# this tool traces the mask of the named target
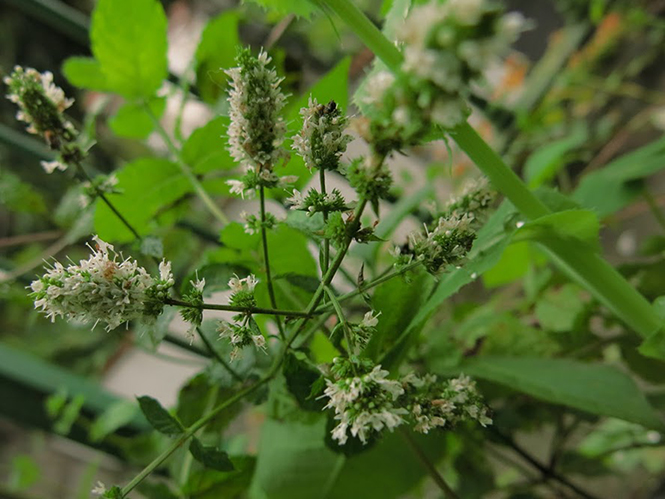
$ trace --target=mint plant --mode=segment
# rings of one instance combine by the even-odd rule
[[[185,139],[178,128],[166,129],[160,119],[163,97],[158,91],[166,77],[166,17],[157,0],[100,0],[92,17],[92,58],[71,58],[63,72],[76,87],[123,96],[124,110],[160,136],[169,155],[144,157],[124,165],[116,175],[92,175],[88,165],[93,141],[65,115],[74,102],[55,84],[53,74],[19,66],[3,81],[30,133],[40,136],[57,157],[41,165],[48,174],[68,175],[79,183],[82,210],[95,210],[94,232],[87,238],[90,257],[66,265],[54,259],[29,287],[34,306],[47,317],[114,329],[139,327],[158,343],[166,336],[174,309],[187,324],[185,348],[204,349],[211,366],[182,390],[177,408],[171,412],[150,396],[138,397],[139,408],[160,439],[141,469],[124,484],[96,484],[92,493],[104,497],[216,497],[226,494],[253,497],[335,497],[344,495],[344,477],[352,483],[354,462],[372,469],[383,448],[412,453],[420,467],[415,479],[388,493],[378,479],[363,477],[371,491],[350,496],[395,497],[413,490],[426,472],[445,497],[481,497],[465,491],[463,452],[472,452],[477,440],[504,441],[532,464],[554,492],[594,498],[556,469],[556,454],[549,469],[525,452],[502,430],[510,425],[512,399],[485,401],[483,380],[507,386],[553,404],[662,431],[664,421],[628,376],[613,368],[576,361],[573,355],[547,356],[559,347],[527,344],[522,353],[542,353],[542,358],[475,356],[485,340],[461,347],[453,331],[443,340],[426,324],[454,292],[492,269],[511,242],[535,244],[575,284],[535,311],[542,323],[567,331],[604,306],[612,317],[645,340],[636,353],[662,361],[662,317],[650,302],[599,254],[597,215],[555,191],[532,191],[468,123],[475,88],[483,84],[485,67],[508,51],[530,22],[489,0],[393,1],[384,34],[349,0],[282,3],[300,16],[319,11],[348,26],[377,57],[357,93],[355,116],[330,91],[306,93],[294,105],[268,49],[239,46],[233,67],[225,67],[227,97],[214,108],[223,112]],[[391,206],[400,187],[390,160],[436,138],[456,143],[482,171],[450,199],[433,198],[433,209],[418,213],[418,228],[399,241],[383,244],[414,206]],[[249,404],[258,405],[269,416],[256,459],[223,439],[224,426]],[[188,253],[173,205],[185,198],[220,242],[201,257]],[[527,326],[478,306],[451,316],[450,322],[468,330],[489,327],[505,319],[510,330]],[[583,291],[590,301],[561,328],[565,315],[550,311],[571,292],[576,299]],[[238,220],[230,221],[220,202],[234,197],[240,204],[258,197],[258,208],[243,210]],[[457,478],[436,464],[459,447]],[[351,154],[347,149],[356,135],[367,145],[367,153]],[[212,291],[229,290],[226,302],[211,301]],[[225,321],[208,317],[211,310],[233,313]],[[529,289],[537,296],[545,286],[534,278]],[[183,101],[190,96],[185,76],[179,87]],[[284,207],[285,217],[269,211],[270,205]],[[133,202],[141,202],[145,215],[132,211]],[[185,389],[194,391],[200,400],[187,399]],[[331,179],[345,186],[330,189]]]

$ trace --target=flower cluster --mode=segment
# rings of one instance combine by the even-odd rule
[[[447,216],[467,214],[473,218],[474,222],[482,221],[484,215],[491,206],[496,198],[496,192],[490,188],[486,177],[481,177],[468,183],[458,197],[450,201],[445,207],[441,216]]]
[[[348,431],[354,437],[358,438],[365,444],[370,436],[386,428],[392,430],[404,422],[404,416],[409,413],[403,408],[397,407],[396,401],[405,392],[400,381],[386,379],[390,372],[382,369],[380,365],[370,368],[365,364],[355,364],[349,367],[350,361],[337,357],[333,362],[332,371],[333,379],[327,379],[324,394],[329,399],[325,409],[332,408],[335,412],[335,419],[339,422],[332,432],[332,438],[338,441],[340,445],[344,445],[348,438]]]
[[[259,283],[255,276],[251,275],[241,279],[236,275],[228,281],[228,285],[232,292],[229,304],[248,309],[248,312],[236,315],[234,318],[234,323],[223,321],[219,321],[218,331],[221,338],[228,338],[232,346],[234,347],[231,353],[231,360],[236,359],[240,354],[241,349],[249,345],[253,344],[260,349],[265,349],[265,338],[260,331],[249,310],[256,306],[256,300],[254,294],[255,285]]]
[[[433,274],[438,273],[446,265],[459,265],[470,250],[476,237],[476,233],[471,227],[474,218],[466,214],[460,214],[456,212],[449,216],[440,218],[434,229],[430,231],[426,228],[424,233],[418,232],[409,235],[410,250],[417,259],[421,260],[428,271]]]
[[[273,214],[266,212],[265,215],[265,220],[262,222],[260,218],[255,215],[243,211],[240,213],[240,217],[244,222],[244,232],[251,235],[259,233],[263,225],[266,229],[270,229],[277,225],[278,219]]]
[[[252,196],[257,187],[261,186],[269,188],[283,186],[295,180],[290,178],[281,179],[273,173],[274,166],[289,156],[281,146],[285,138],[286,126],[280,114],[286,102],[286,98],[279,88],[283,78],[279,78],[274,68],[270,67],[271,58],[262,50],[257,57],[252,56],[250,49],[242,49],[236,59],[238,66],[225,71],[231,79],[231,88],[229,94],[230,112],[230,124],[228,128],[229,151],[234,159],[245,168],[245,174],[241,180],[232,180],[227,182],[231,187],[231,192],[243,196]]]
[[[470,112],[466,102],[469,86],[481,80],[483,70],[490,62],[505,52],[525,28],[525,20],[520,13],[502,14],[499,6],[488,0],[449,0],[442,3],[434,2],[414,7],[397,32],[397,41],[403,44],[404,59],[400,76],[395,77],[384,71],[377,71],[367,83],[367,100],[377,112],[372,125],[372,134],[378,142],[388,141],[387,148],[414,144],[424,136],[432,125],[450,129],[462,123]],[[394,144],[395,136],[402,136],[402,144]]]
[[[306,166],[311,170],[315,168],[329,170],[337,170],[339,166],[339,160],[347,145],[353,138],[344,132],[348,121],[333,100],[324,106],[310,97],[308,106],[301,109],[300,113],[303,118],[303,126],[300,134],[293,137],[293,148],[303,159]]]
[[[87,260],[81,260],[79,265],[72,264],[66,267],[56,260],[44,276],[32,282],[31,286],[32,292],[30,296],[35,300],[35,308],[40,308],[53,322],[58,315],[70,320],[86,322],[106,322],[108,331],[125,322],[135,319],[151,322],[162,312],[164,301],[174,283],[170,262],[162,261],[159,267],[160,274],[159,278],[153,277],[134,260],[128,259],[118,261],[119,254],[115,252],[113,246],[94,236],[96,248],[90,247],[93,255]]]
[[[355,189],[359,196],[370,201],[376,213],[378,209],[378,200],[387,198],[392,182],[392,177],[390,172],[383,162],[378,167],[373,162],[371,157],[356,160],[350,165],[347,171],[347,177],[351,186]]]
[[[180,313],[184,320],[190,324],[190,328],[186,331],[191,343],[195,336],[196,328],[201,325],[203,318],[203,290],[205,286],[205,279],[199,279],[197,275],[196,281],[190,281],[191,288],[189,290],[183,297],[185,301],[193,306],[183,308]]]
[[[476,389],[474,381],[465,375],[439,383],[436,376],[429,374],[420,377],[412,373],[402,379],[402,383],[405,390],[405,396],[408,401],[409,416],[414,426],[414,430],[421,433],[426,433],[435,428],[450,428],[462,421],[469,420],[475,420],[484,427],[492,423],[488,411]]]
[[[319,212],[329,213],[339,211],[345,211],[351,209],[338,189],[333,189],[332,192],[325,194],[311,188],[305,195],[294,189],[291,197],[287,198],[286,203],[291,205],[291,209],[298,210],[307,211],[309,215]]]
[[[366,443],[370,437],[386,428],[390,430],[404,423],[412,424],[416,432],[427,433],[434,428],[449,429],[461,421],[474,420],[484,426],[492,423],[486,407],[476,389],[475,384],[469,377],[462,375],[456,378],[441,382],[433,375],[416,376],[413,372],[398,380],[388,380],[389,372],[367,360],[350,360],[336,357],[331,367],[331,378],[327,379],[323,396],[329,399],[324,409],[335,409],[335,419],[339,422],[332,432],[332,438],[344,446],[348,438],[348,433]]]
[[[73,99],[66,98],[63,90],[53,83],[53,74],[49,72],[40,73],[34,69],[16,66],[10,76],[4,78],[4,82],[9,88],[8,99],[20,107],[15,118],[28,124],[27,129],[29,133],[39,135],[44,138],[50,149],[58,151],[60,156],[54,161],[42,161],[41,163],[47,174],[57,170],[65,171],[70,163],[80,161],[83,156],[83,152],[75,142],[76,136],[76,131],[71,122],[66,119],[63,112],[72,105]]]
[[[375,315],[373,311],[369,311],[364,316],[362,320],[358,323],[350,323],[349,327],[352,334],[351,339],[353,345],[348,346],[353,350],[355,354],[359,354],[365,348],[376,331],[376,327],[378,323],[378,317],[380,313]]]
[[[85,181],[81,183],[81,193],[79,197],[79,203],[83,209],[86,207],[95,199],[99,192],[110,194],[111,193],[122,193],[116,186],[118,185],[119,181],[115,174],[111,174],[109,175],[98,175],[91,181]]]

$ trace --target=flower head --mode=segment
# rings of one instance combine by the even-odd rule
[[[332,170],[337,170],[340,157],[345,150],[348,143],[352,140],[351,136],[345,133],[347,120],[333,100],[325,105],[320,104],[310,96],[308,106],[301,109],[300,113],[303,118],[303,126],[299,134],[293,137],[293,148],[303,159],[306,165],[310,170],[314,168]]]
[[[164,300],[174,283],[169,264],[163,261],[160,267],[160,277],[156,278],[152,276],[133,259],[118,260],[119,255],[111,245],[94,236],[96,247],[90,247],[92,254],[89,259],[80,261],[78,265],[72,264],[66,267],[56,260],[48,269],[46,274],[31,283],[31,296],[35,301],[35,308],[40,308],[53,322],[58,315],[70,320],[97,323],[101,321],[107,323],[107,330],[113,329],[125,322],[136,319],[150,322],[161,313]]]
[[[234,159],[244,166],[253,166],[259,170],[266,169],[270,170],[287,154],[280,147],[284,139],[286,127],[280,113],[285,104],[285,97],[279,88],[283,78],[278,77],[275,70],[270,65],[271,59],[263,49],[257,57],[252,56],[250,49],[242,49],[236,59],[238,66],[225,72],[231,77],[231,89],[229,93],[230,113],[231,122],[228,129],[229,150]]]

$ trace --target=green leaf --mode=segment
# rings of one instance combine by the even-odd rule
[[[580,289],[575,284],[566,284],[557,290],[553,289],[549,289],[537,303],[535,309],[536,316],[542,327],[551,331],[558,332],[568,332],[574,330],[579,318],[585,309],[585,303],[580,294]]]
[[[459,369],[465,374],[495,382],[545,401],[570,407],[598,415],[612,417],[640,424],[646,427],[662,431],[665,427],[661,419],[631,378],[616,368],[606,365],[585,363],[567,359],[558,359],[518,357],[488,357],[479,358],[463,363]]]
[[[189,449],[194,458],[206,467],[214,470],[226,472],[235,470],[232,462],[231,462],[227,453],[219,450],[211,446],[205,446],[195,437],[193,436]]]
[[[634,182],[665,168],[665,138],[661,138],[630,153],[624,155],[605,166],[584,176],[572,196],[580,204],[597,212],[600,217],[604,217],[619,210],[633,201],[639,194],[642,188],[639,182]]]
[[[156,0],[99,0],[92,16],[90,35],[93,53],[100,65],[109,90],[129,98],[152,97],[167,76],[167,20],[160,2]]]
[[[227,78],[224,70],[235,66],[235,48],[240,45],[238,33],[238,14],[232,9],[210,20],[203,31],[196,53],[196,79],[197,87],[203,100],[210,103],[216,103],[221,96],[225,94]]]
[[[286,381],[287,387],[303,410],[314,411],[320,412],[326,404],[323,399],[309,397],[312,392],[312,387],[321,377],[321,373],[312,367],[303,358],[305,354],[299,353],[292,354],[290,353],[285,356],[283,367],[283,371]]]
[[[295,14],[296,16],[303,17],[308,19],[315,10],[314,3],[307,0],[250,0],[251,2],[256,3],[267,9],[274,11],[282,15]]]
[[[177,420],[165,409],[161,405],[156,399],[148,396],[142,396],[137,398],[141,410],[152,427],[161,433],[171,436],[179,435],[185,432],[181,423]]]
[[[109,125],[115,134],[122,137],[141,139],[145,139],[154,129],[155,125],[153,120],[141,103],[126,102],[109,121]],[[163,114],[166,106],[166,97],[156,97],[150,99],[148,104],[153,114],[158,118]]]
[[[191,185],[181,172],[178,166],[166,160],[154,158],[141,158],[125,165],[117,172],[118,183],[117,187],[121,194],[107,194],[108,198],[118,210],[140,234],[148,234],[151,230],[151,223],[161,209],[179,199],[192,190]],[[96,204],[95,219],[95,229],[102,239],[120,242],[129,242],[135,238],[106,205],[98,200]]]
[[[511,244],[505,249],[496,265],[482,275],[483,283],[487,288],[493,288],[507,284],[516,280],[524,276],[528,271],[531,265],[531,258],[532,250],[528,241]]]
[[[178,401],[176,413],[179,420],[186,426],[190,426],[203,416],[210,409],[210,405],[216,406],[233,395],[235,391],[225,386],[219,386],[219,381],[213,382],[206,373],[199,373],[187,381],[178,393]],[[235,404],[218,413],[205,427],[210,431],[222,432],[238,414],[242,406],[239,404]],[[234,369],[238,369],[238,365],[233,365]],[[210,400],[213,395],[215,400]]]
[[[524,174],[529,187],[533,189],[553,179],[558,172],[566,166],[566,159],[570,152],[580,147],[586,142],[588,135],[585,123],[580,122],[578,126],[574,126],[569,135],[561,139],[550,142],[545,145],[540,147],[533,152],[526,161],[524,169]]]
[[[236,164],[227,149],[228,144],[226,138],[227,130],[229,123],[229,117],[221,116],[211,120],[205,125],[197,129],[192,133],[183,146],[182,153],[183,161],[191,167],[195,173],[206,173],[221,170],[230,170],[235,168]]]
[[[235,471],[229,472],[221,472],[208,469],[197,470],[191,473],[186,483],[182,488],[182,494],[193,499],[211,499],[244,497],[251,481],[255,464],[255,458],[248,456],[234,456],[233,463],[235,467]]]
[[[31,456],[27,455],[16,455],[11,460],[11,471],[8,480],[7,485],[10,491],[20,492],[27,489],[37,482],[38,482],[41,476],[41,471],[39,466]]]
[[[600,251],[599,235],[600,225],[595,213],[588,210],[566,210],[541,217],[525,224],[519,229],[513,237],[513,241],[534,240],[538,242],[546,242],[553,239],[561,239],[577,244],[582,243],[596,251]]]
[[[92,442],[98,442],[102,440],[107,436],[122,427],[132,422],[136,416],[137,408],[133,402],[125,400],[120,400],[110,406],[94,421],[89,430],[89,437]]]
[[[100,63],[96,59],[89,57],[74,56],[65,60],[62,69],[63,74],[71,84],[77,87],[90,90],[105,92],[109,90],[105,75],[102,71]]]

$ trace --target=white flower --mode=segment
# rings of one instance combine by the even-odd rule
[[[150,321],[161,312],[164,300],[168,295],[168,291],[173,285],[173,279],[170,273],[170,265],[165,263],[160,267],[160,279],[154,278],[134,260],[126,259],[118,262],[113,246],[94,236],[96,248],[90,247],[92,255],[89,259],[80,261],[78,265],[72,264],[66,268],[60,263],[55,261],[44,276],[31,284],[35,306],[43,312],[53,321],[59,316],[72,320],[87,322],[105,322],[109,331],[123,323],[135,319]]]
[[[64,163],[55,159],[54,161],[40,161],[41,166],[43,167],[45,171],[49,174],[53,173],[56,169],[62,171],[64,171],[69,167]]]
[[[99,496],[103,496],[107,491],[106,487],[104,483],[98,480],[96,483],[95,487],[92,489],[91,494]]]
[[[226,184],[230,186],[230,192],[233,194],[239,195],[244,199],[245,190],[246,190],[245,184],[241,181],[237,180],[228,180],[227,179]]]
[[[197,292],[202,294],[206,282],[204,277],[202,280],[197,278],[195,281],[189,281],[192,286]]]
[[[294,188],[292,195],[285,200],[286,203],[291,205],[291,210],[301,210],[306,208],[305,198],[301,192]]]
[[[250,275],[242,279],[241,279],[236,275],[229,280],[228,285],[232,292],[235,293],[244,291],[249,292],[253,292],[256,285],[259,282],[253,274]]]
[[[260,335],[253,335],[251,338],[255,346],[260,349],[265,349],[266,345],[266,341],[264,336],[259,334]]]
[[[380,314],[381,316],[381,312],[375,315],[373,311],[369,311],[364,315],[363,319],[360,324],[362,327],[369,328],[375,328],[378,323],[378,318]]]

